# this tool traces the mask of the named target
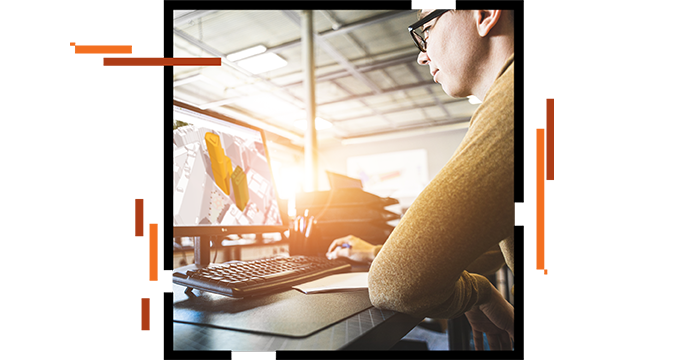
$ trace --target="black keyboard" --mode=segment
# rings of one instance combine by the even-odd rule
[[[175,271],[173,275],[173,282],[187,287],[189,292],[191,288],[237,298],[252,296],[288,289],[295,285],[310,281],[333,274],[345,272],[351,270],[351,265],[341,260],[331,260],[321,257],[297,256],[290,256],[248,261],[237,261],[220,264],[212,264],[204,268],[195,268],[181,272]]]

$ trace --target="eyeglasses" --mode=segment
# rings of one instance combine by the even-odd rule
[[[427,29],[422,29],[423,25],[432,20],[437,18],[450,10],[435,10],[425,17],[407,28],[414,42],[418,48],[422,52],[426,52],[427,45],[424,34]]]

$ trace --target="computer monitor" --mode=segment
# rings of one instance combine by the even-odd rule
[[[227,117],[221,114],[174,101],[173,138],[173,237],[223,236],[237,234],[260,234],[286,231],[287,227],[281,215],[276,189],[271,170],[264,132],[260,129]]]

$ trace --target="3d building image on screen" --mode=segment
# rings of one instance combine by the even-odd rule
[[[201,114],[180,109],[179,113],[187,116],[176,116],[173,132],[173,220],[175,226],[202,226],[211,225],[226,226],[245,225],[249,226],[264,225],[282,225],[281,218],[263,137],[259,130],[231,123]]]

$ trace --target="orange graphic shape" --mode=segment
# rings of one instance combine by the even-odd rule
[[[135,250],[95,250],[89,252],[89,279],[91,284],[97,286],[134,286],[141,285],[154,292],[163,282],[163,276],[160,271],[160,222],[155,215],[151,215],[146,224],[146,237],[141,245]]]
[[[530,128],[530,205],[527,210],[526,215],[530,224],[530,270],[545,296],[549,298],[554,298],[554,70],[552,70],[545,80],[535,102],[535,120]]]
[[[163,66],[182,65],[221,65],[221,58],[163,58],[143,37],[132,14],[118,0],[71,0],[70,7],[70,272],[70,359],[101,359],[104,352],[143,351],[150,343],[156,330],[156,299],[153,291],[164,282],[160,269],[160,224],[153,212],[153,199],[142,177],[134,171],[103,171],[103,127],[121,107],[129,101]],[[118,261],[129,257],[133,261]]]

